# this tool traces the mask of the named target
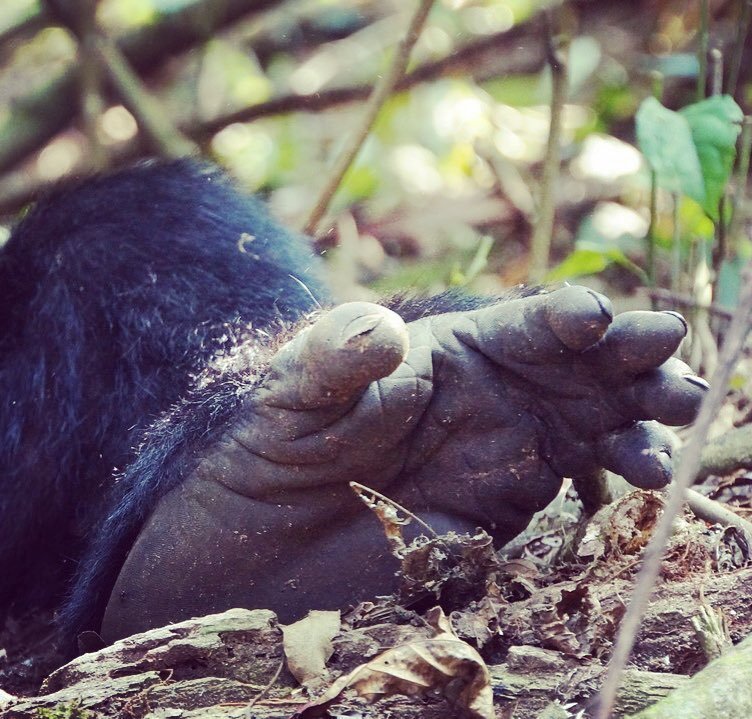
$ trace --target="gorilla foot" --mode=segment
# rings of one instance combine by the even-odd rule
[[[193,615],[239,606],[272,608],[287,622],[314,608],[333,608],[393,590],[395,565],[377,522],[351,494],[347,482],[355,480],[386,493],[442,530],[485,527],[501,545],[523,529],[532,515],[555,497],[563,476],[584,477],[600,467],[610,468],[638,487],[658,488],[670,481],[672,433],[661,424],[682,425],[693,420],[707,385],[672,356],[686,333],[686,323],[675,313],[631,312],[614,317],[608,299],[581,287],[567,287],[550,293],[506,301],[468,311],[437,314],[407,323],[389,309],[368,303],[348,303],[329,311],[278,351],[262,384],[244,399],[234,419],[185,480],[161,499],[126,560],[108,604],[102,633],[109,639]]]

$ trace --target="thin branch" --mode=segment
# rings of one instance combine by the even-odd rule
[[[451,55],[434,61],[426,62],[411,71],[397,83],[396,91],[404,91],[423,83],[431,82],[454,73],[461,72],[479,82],[503,76],[528,73],[538,70],[544,59],[544,53],[535,44],[523,45],[525,37],[524,26],[517,26],[511,30],[498,32],[490,36],[470,42],[452,51]],[[185,132],[201,142],[230,124],[249,122],[266,117],[293,112],[317,112],[344,104],[366,100],[374,89],[369,84],[321,90],[311,95],[287,94],[207,120],[185,126]],[[484,67],[490,63],[483,56],[492,54],[493,67],[490,72]]]
[[[520,26],[464,45],[445,58],[425,63],[409,73],[397,86],[400,91],[435,80],[455,72],[465,72],[467,76],[479,83],[499,77],[537,71],[544,59],[540,47],[534,43],[524,43],[525,35]],[[373,89],[369,85],[356,85],[348,87],[324,90],[309,96],[289,94],[205,121],[192,121],[179,127],[186,135],[201,144],[221,129],[237,122],[248,122],[261,118],[296,112],[319,112],[352,102],[365,100]],[[33,200],[46,186],[34,181],[23,171],[10,174],[6,173],[0,179],[0,216],[9,216]],[[128,162],[136,157],[139,149],[135,142],[116,149],[116,163]],[[489,71],[484,56],[492,53],[494,67]],[[0,173],[2,170],[2,144],[6,138],[0,132]],[[65,97],[61,94],[60,103],[66,102]],[[506,47],[515,49],[503,54]],[[59,186],[61,181],[56,181],[54,186]]]
[[[180,157],[198,152],[198,147],[184,137],[169,121],[159,102],[143,87],[139,78],[118,46],[96,22],[96,0],[77,0],[73,5],[66,0],[44,0],[45,6],[52,17],[62,23],[78,41],[79,52],[84,60],[78,79],[83,83],[83,114],[94,150],[100,146],[96,138],[96,122],[103,106],[100,93],[103,68],[106,72],[120,99],[134,117],[153,150],[166,157]],[[95,166],[104,164],[101,156],[94,161]],[[96,106],[92,108],[86,106],[93,97]]]
[[[722,94],[723,64],[723,53],[717,48],[713,48],[710,52],[711,89],[711,95],[716,96]]]
[[[31,12],[16,24],[11,26],[0,32],[0,46],[6,46],[9,42],[24,39],[34,34],[49,24],[49,19],[44,11],[37,11]]]
[[[680,197],[675,192],[672,196],[672,205],[673,212],[672,217],[671,276],[670,284],[672,292],[677,293],[681,290],[681,278],[682,280],[681,265],[682,254],[681,252],[681,238]],[[655,267],[653,267],[653,280],[655,280]],[[651,210],[652,208],[652,194],[651,196]],[[651,243],[653,247],[655,243]]]
[[[652,288],[657,286],[656,275],[656,247],[657,243],[656,230],[658,222],[658,185],[656,172],[651,169],[650,174],[649,219],[649,224],[646,236],[647,250],[646,257],[648,286]],[[660,103],[663,99],[665,78],[661,72],[653,71],[651,75],[652,94]],[[652,309],[656,309],[654,300]]]
[[[681,453],[674,481],[670,488],[666,506],[645,552],[642,566],[618,634],[605,680],[599,696],[599,703],[594,719],[607,719],[611,714],[615,696],[632,649],[647,604],[658,576],[664,551],[674,522],[696,473],[709,428],[724,400],[732,373],[750,329],[750,316],[752,312],[752,261],[742,272],[742,292],[724,343],[716,370],[713,375],[710,388],[703,401],[689,441]]]
[[[271,679],[249,703],[245,708],[248,716],[251,716],[250,710],[265,696],[266,696],[278,680],[285,665],[284,658],[280,663]]]
[[[658,188],[657,175],[655,171],[651,169],[650,174],[649,226],[646,234],[647,250],[647,255],[646,259],[648,286],[651,288],[655,288],[657,284],[656,279],[656,247],[657,241],[656,234],[656,230],[658,223]]]
[[[699,518],[712,524],[719,524],[726,527],[734,527],[744,533],[752,543],[752,523],[748,521],[723,504],[705,496],[695,490],[687,489],[687,503],[692,512]]]
[[[191,48],[197,42],[245,16],[261,12],[270,6],[279,4],[280,0],[223,0],[222,14],[204,11],[214,0],[203,0],[185,8],[166,15],[153,24],[116,40],[134,70],[143,75],[153,74],[170,56]],[[9,110],[7,121],[0,123],[0,173],[5,172],[40,148],[75,118],[76,67],[71,66],[52,79],[48,85],[18,99]],[[397,85],[400,90],[456,72],[462,72],[480,81],[506,75],[534,72],[544,60],[538,44],[527,42],[528,30],[526,22],[507,31],[496,33],[461,47],[445,58],[424,64],[410,73],[409,79]],[[226,125],[294,111],[318,111],[341,104],[366,99],[371,91],[371,86],[355,86],[342,89],[325,90],[312,96],[287,95],[206,121],[191,121],[180,129],[200,144]],[[16,191],[0,197],[0,213],[8,213],[34,198],[32,194]],[[589,0],[573,0],[585,17],[595,10]],[[203,18],[201,36],[193,31],[191,18]],[[136,156],[133,148],[124,155]]]
[[[679,294],[667,289],[659,288],[653,288],[648,291],[648,296],[654,301],[661,302],[673,308],[678,307],[692,311],[700,309],[706,310],[715,317],[721,318],[725,320],[730,320],[733,316],[733,312],[722,306],[715,304],[705,305],[701,304],[694,298],[685,294]]]
[[[752,469],[752,425],[746,424],[726,430],[723,434],[709,442],[703,450],[696,480],[701,481],[711,475],[726,476],[740,469]]]
[[[708,0],[700,0],[700,14],[699,45],[697,53],[698,63],[699,67],[698,72],[696,92],[696,100],[699,101],[705,98],[706,91],[707,67],[709,40],[709,15]]]
[[[741,14],[737,27],[737,33],[735,39],[729,66],[729,74],[727,88],[726,92],[733,97],[736,92],[747,35],[752,14],[752,0],[742,0],[742,7]]]
[[[342,150],[304,224],[304,232],[315,236],[319,225],[346,173],[358,154],[386,100],[392,95],[400,79],[404,76],[412,50],[419,37],[433,4],[434,0],[420,0],[408,26],[407,31],[397,47],[391,65],[375,87],[367,103],[360,126],[352,133]]]
[[[99,138],[98,124],[105,107],[103,92],[103,83],[104,77],[101,64],[97,55],[96,46],[98,31],[96,19],[96,2],[81,2],[78,6],[78,29],[71,28],[78,40],[78,53],[80,60],[79,82],[80,88],[80,106],[84,129],[88,143],[91,162],[95,169],[100,170],[106,167],[108,158],[106,149]]]
[[[718,220],[714,224],[715,244],[712,251],[712,260],[713,272],[711,284],[713,297],[717,296],[717,288],[720,277],[720,270],[727,255],[726,197],[724,192],[719,199],[718,208]],[[711,80],[711,96],[718,96],[722,93],[723,73],[723,55],[719,49],[715,48],[710,52]]]
[[[732,209],[732,216],[728,232],[732,249],[732,256],[736,257],[739,252],[741,234],[740,230],[744,212],[750,159],[752,152],[752,115],[744,115],[739,143],[739,151],[735,173],[734,190]]]
[[[439,535],[433,530],[433,528],[418,516],[399,503],[374,489],[352,480],[349,485],[358,496],[362,498],[363,495],[368,495],[388,504],[412,519],[423,528],[435,539],[440,539]]]
[[[546,55],[551,72],[552,87],[549,130],[539,194],[537,219],[531,241],[529,281],[535,283],[541,282],[547,269],[553,230],[556,201],[555,189],[560,169],[560,150],[563,113],[567,90],[567,70],[566,61],[560,50],[556,48],[553,34],[551,13],[547,10],[544,15]]]
[[[96,50],[121,98],[123,103],[135,118],[140,128],[148,137],[152,146],[162,155],[168,157],[180,157],[197,153],[199,148],[173,126],[160,104],[142,85],[138,77],[130,67],[127,60],[114,42],[103,35],[96,39]]]

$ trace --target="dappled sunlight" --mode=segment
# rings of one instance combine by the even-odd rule
[[[614,137],[598,134],[594,134],[585,138],[579,154],[571,164],[570,168],[574,176],[583,179],[589,179],[607,182],[612,182],[636,173],[643,167],[642,156],[635,147]]]
[[[118,105],[107,109],[102,116],[99,124],[102,135],[103,142],[109,144],[126,141],[134,137],[138,130],[137,124],[131,113],[121,105]]]
[[[253,126],[246,124],[236,123],[225,128],[214,136],[212,143],[212,147],[215,153],[226,162],[231,165],[241,181],[249,187],[254,188],[260,185],[265,177],[275,150],[271,137],[259,126]]]
[[[72,170],[81,157],[81,144],[70,137],[66,136],[51,142],[39,155],[36,163],[40,176],[49,180],[54,180],[59,178]]]
[[[435,128],[439,136],[448,140],[461,141],[470,141],[485,137],[490,133],[492,126],[489,115],[489,102],[476,92],[460,84],[456,84],[437,102],[432,115]]]
[[[436,157],[426,149],[417,145],[403,145],[394,149],[391,154],[391,165],[394,172],[400,180],[405,190],[415,193],[428,194],[438,193],[443,184],[443,179],[436,165]]]
[[[369,26],[347,38],[329,43],[299,65],[291,74],[288,81],[293,92],[303,95],[308,95],[319,91],[333,81],[341,82],[358,74],[360,70],[378,59],[385,50],[390,47],[399,35],[404,19],[399,16],[390,16]]]
[[[648,230],[649,222],[645,216],[634,210],[614,202],[603,202],[598,204],[591,217],[593,229],[608,242],[613,242],[625,235],[629,235],[638,238],[644,237]]]

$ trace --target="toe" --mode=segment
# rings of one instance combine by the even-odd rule
[[[671,312],[632,311],[621,314],[616,317],[601,342],[587,353],[588,361],[592,361],[612,375],[635,375],[657,367],[662,364],[676,351],[686,334],[687,326],[681,315]]]
[[[504,302],[466,314],[473,320],[475,326],[472,332],[474,343],[486,355],[497,361],[511,360],[529,365],[559,363],[572,355],[571,351],[578,352],[594,344],[603,336],[612,318],[611,306],[608,299],[586,288],[573,286],[560,289],[553,292]],[[457,334],[462,334],[462,328],[458,328]]]
[[[565,346],[573,350],[580,351],[598,342],[607,330],[613,318],[613,310],[609,299],[587,288],[576,286],[569,286],[556,291],[547,296],[546,314],[550,327]]]
[[[604,467],[622,476],[631,484],[637,487],[647,489],[655,489],[665,486],[670,482],[672,474],[672,452],[677,440],[671,431],[656,422],[638,422],[627,429],[605,435],[599,442],[599,454]]]
[[[694,420],[699,410],[699,406],[709,387],[703,379],[695,375],[689,366],[675,358],[670,358],[661,366],[638,377],[630,390],[630,394],[638,406],[644,410],[646,416],[668,425],[677,426],[689,424]]]
[[[409,349],[407,328],[399,316],[387,308],[368,302],[353,302],[340,305],[327,313],[280,350],[272,361],[266,401],[270,403],[278,402],[294,408],[310,408],[340,403],[360,394],[367,385],[394,372],[404,359]]]

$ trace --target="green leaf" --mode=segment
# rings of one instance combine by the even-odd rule
[[[549,271],[545,278],[546,282],[557,282],[585,275],[594,274],[602,271],[608,267],[611,263],[606,254],[600,251],[584,249],[576,249],[558,265]]]
[[[705,186],[700,162],[688,120],[678,113],[665,108],[654,97],[648,97],[642,103],[636,115],[636,128],[639,147],[655,174],[659,186],[671,192],[685,194],[701,203],[706,199]]]
[[[706,213],[715,221],[719,221],[719,204],[732,170],[736,152],[736,143],[741,127],[743,112],[730,95],[720,95],[711,97],[683,108],[680,113],[688,122],[700,164],[705,186],[705,197],[701,204]]]
[[[645,273],[620,250],[616,248],[598,249],[586,247],[576,249],[558,265],[548,272],[545,278],[545,282],[549,283],[562,281],[601,272],[611,265],[616,264],[622,266],[638,275],[641,279],[645,280]]]

